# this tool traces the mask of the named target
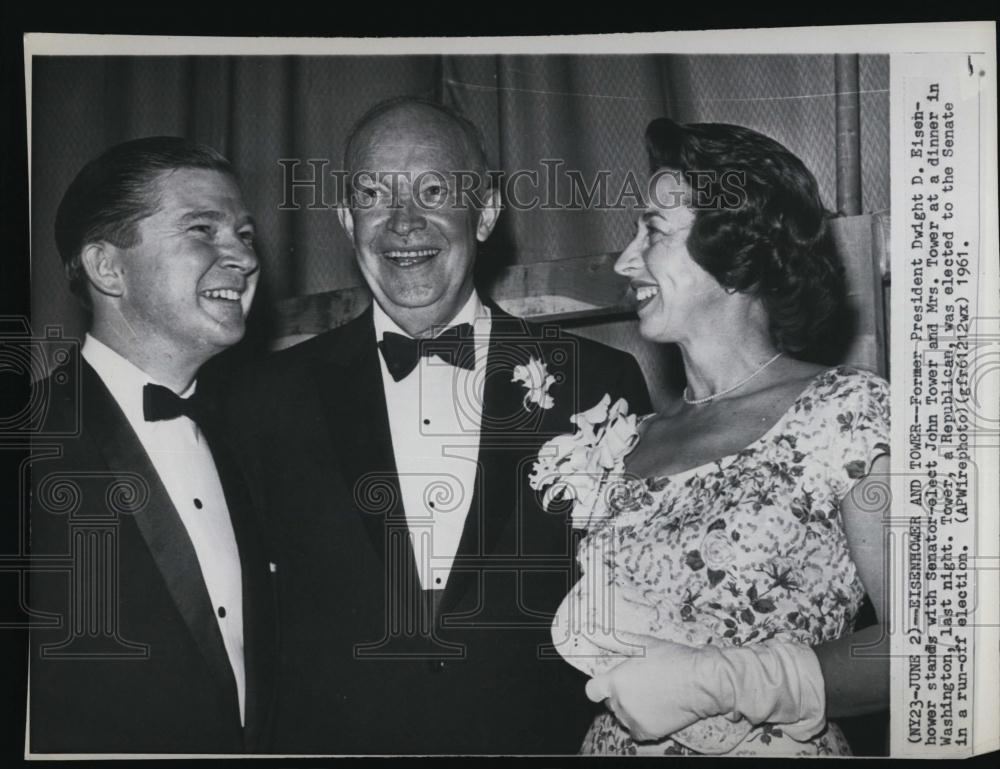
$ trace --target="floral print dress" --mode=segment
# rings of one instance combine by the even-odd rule
[[[838,508],[856,481],[867,474],[875,457],[889,452],[888,383],[871,373],[841,366],[815,376],[784,415],[764,435],[736,454],[664,478],[640,479],[624,474],[624,451],[602,489],[606,503],[603,515],[592,515],[577,554],[584,575],[559,608],[552,631],[556,647],[569,662],[592,675],[606,671],[638,651],[650,637],[694,645],[740,646],[777,638],[815,646],[850,633],[865,591],[849,552]],[[780,725],[733,722],[722,716],[703,720],[661,741],[637,744],[609,711],[596,718],[582,745],[581,753],[654,755],[704,753],[796,755],[837,755],[851,752],[835,724],[808,742],[799,742],[784,734]]]

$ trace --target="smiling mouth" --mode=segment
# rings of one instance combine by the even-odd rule
[[[442,249],[434,248],[423,248],[419,249],[395,249],[383,251],[382,256],[390,261],[398,267],[403,268],[418,266],[428,262],[439,254]]]
[[[650,303],[653,298],[659,294],[659,287],[651,285],[634,285],[633,290],[638,301],[638,309],[641,309]]]
[[[220,288],[218,289],[211,289],[199,292],[201,296],[209,299],[239,303],[243,292],[236,289]]]

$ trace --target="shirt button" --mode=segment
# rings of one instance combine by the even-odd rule
[[[436,577],[438,578],[435,578],[435,584],[440,584],[442,583],[442,579],[440,577]]]
[[[226,617],[226,611],[225,607],[221,606],[219,607],[218,608],[218,615],[221,619]]]
[[[198,498],[194,498],[193,503],[196,509],[202,509],[203,505],[202,501]]]
[[[423,424],[426,425],[430,425],[430,419],[426,418],[424,419],[423,420]]]
[[[429,507],[434,508],[435,508],[435,504],[433,501],[429,501],[428,503]]]

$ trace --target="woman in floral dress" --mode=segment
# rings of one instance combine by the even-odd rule
[[[866,592],[880,618],[884,616],[883,517],[887,512],[888,430],[888,383],[873,374],[849,367],[826,368],[793,357],[825,335],[843,307],[844,271],[833,250],[815,180],[801,162],[777,142],[745,128],[714,124],[682,126],[661,118],[650,123],[646,136],[655,183],[635,238],[617,261],[616,272],[629,278],[638,300],[639,331],[646,339],[680,346],[688,383],[681,400],[663,412],[638,418],[607,399],[576,418],[578,433],[553,440],[541,453],[532,482],[553,500],[572,500],[574,522],[587,530],[577,553],[584,576],[565,599],[553,627],[554,643],[565,659],[589,674],[588,696],[607,705],[586,736],[581,752],[623,754],[709,753],[796,755],[849,754],[842,734],[830,718],[878,711],[888,706],[889,674],[881,623],[855,631],[854,623]]]

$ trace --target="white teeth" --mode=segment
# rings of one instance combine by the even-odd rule
[[[654,286],[640,286],[635,289],[635,293],[637,298],[640,302],[658,294],[660,290]]]
[[[438,249],[423,249],[421,250],[391,251],[383,252],[386,257],[394,259],[407,259],[431,257],[438,253]]]
[[[205,296],[214,299],[221,299],[231,301],[239,301],[240,297],[240,292],[232,289],[213,289],[201,293]]]

